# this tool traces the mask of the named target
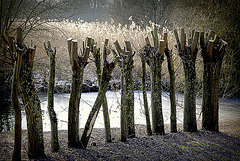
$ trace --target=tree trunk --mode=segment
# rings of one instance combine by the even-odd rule
[[[40,102],[37,92],[34,86],[34,83],[32,77],[33,59],[34,61],[35,51],[36,47],[32,48],[32,47],[27,49],[27,52],[23,55],[22,60],[21,70],[19,80],[21,96],[26,113],[27,120],[28,140],[28,155],[30,159],[46,157],[44,150],[43,130],[42,117]]]
[[[200,44],[202,49],[202,53],[204,67],[203,80],[203,97],[202,110],[203,112],[202,127],[208,130],[213,131],[219,131],[219,125],[218,123],[219,117],[218,113],[219,109],[218,97],[219,93],[219,87],[220,73],[222,62],[223,57],[225,52],[225,48],[227,44],[227,43],[222,40],[219,43],[219,37],[215,35],[215,32],[209,30],[208,37],[204,37],[204,32],[201,33],[200,42]],[[214,35],[215,39],[213,41]]]
[[[185,77],[184,98],[184,131],[192,132],[197,131],[196,114],[196,91],[195,87],[196,83],[196,77],[195,64],[197,53],[197,45],[199,36],[199,32],[195,32],[195,33],[196,34],[192,35],[193,41],[189,42],[189,46],[186,45],[186,35],[184,29],[181,29],[181,42],[180,42],[177,31],[175,29],[174,32],[177,41],[178,49],[178,53],[180,57],[182,60],[184,69]]]
[[[121,112],[120,117],[121,117],[120,121],[121,131],[121,141],[124,142],[127,140],[127,128],[126,111],[126,101],[125,97],[127,96],[125,96],[126,90],[125,81],[124,77],[125,79],[125,74],[124,69],[123,67],[125,63],[125,59],[121,59],[123,60],[120,62],[119,61],[119,65],[121,69]],[[121,54],[123,54],[123,51],[120,46],[117,40],[114,44],[118,53],[118,54],[121,58]],[[117,54],[115,54],[115,57],[117,57]]]
[[[142,85],[143,95],[144,107],[146,119],[147,130],[147,134],[150,135],[152,135],[151,125],[149,112],[147,99],[146,86],[146,65],[144,55],[141,55],[142,67]]]
[[[120,46],[118,42],[118,40],[114,43],[118,53],[123,63],[119,64],[121,69],[121,121],[122,141],[126,141],[125,136],[125,127],[126,129],[127,137],[135,137],[135,133],[134,114],[134,88],[132,71],[133,65],[133,55],[131,45],[129,41],[125,41],[125,43],[127,51],[123,51]]]
[[[56,49],[55,47],[54,52],[51,48],[50,42],[48,40],[47,45],[44,42],[45,50],[46,52],[49,57],[49,76],[48,93],[48,110],[51,126],[51,147],[53,152],[58,152],[59,148],[58,135],[58,129],[57,118],[56,114],[54,110],[54,93],[55,75],[55,61]]]
[[[90,113],[83,132],[81,139],[81,147],[79,148],[86,149],[91,135],[92,130],[96,120],[98,114],[101,106],[104,100],[105,95],[111,78],[111,74],[115,66],[119,59],[120,58],[116,58],[114,62],[110,63],[109,63],[106,61],[104,62],[104,66],[102,71],[101,80],[101,85],[96,99],[92,109]],[[106,55],[102,56],[105,57],[106,57]]]
[[[150,43],[148,38],[145,39],[147,44],[145,48],[145,56],[147,64],[150,66],[151,74],[151,97],[152,117],[152,124],[153,132],[159,134],[165,134],[164,127],[164,123],[162,109],[162,96],[161,77],[161,73],[162,63],[164,60],[164,52],[165,44],[164,40],[160,40],[160,44],[158,41],[158,35],[156,27],[152,33],[153,40],[154,44],[154,48],[150,46]]]
[[[127,60],[123,62],[126,62],[125,78],[126,88],[125,94],[126,102],[126,108],[127,126],[127,133],[129,138],[131,137],[135,137],[135,131],[134,114],[134,86],[132,70],[133,70],[133,56],[131,45],[129,41],[125,41],[125,45],[127,50],[126,52],[126,56],[128,57],[123,57]]]
[[[18,98],[19,77],[19,75],[21,66],[22,56],[25,53],[18,50],[16,60],[14,61],[14,65],[12,81],[11,90],[12,106],[14,110],[15,118],[15,135],[14,146],[14,150],[12,160],[16,161],[17,160],[21,160],[21,134],[22,136],[21,129],[21,109]],[[17,43],[20,44],[19,47],[23,48],[23,34],[21,28],[17,28]],[[14,41],[13,40],[13,38],[9,38],[9,41]],[[14,46],[10,46],[11,49]],[[9,42],[9,44],[13,44],[10,42]],[[11,52],[13,52],[12,50]]]
[[[74,147],[78,148],[82,146],[81,145],[79,138],[79,105],[82,91],[83,75],[84,69],[87,64],[87,60],[89,55],[90,49],[89,47],[91,43],[91,38],[87,38],[87,47],[83,49],[83,53],[81,57],[78,54],[78,49],[77,42],[76,40],[68,39],[68,49],[70,58],[70,62],[72,66],[73,73],[72,78],[72,86],[71,90],[69,103],[68,120],[68,146],[70,147]]]
[[[121,69],[122,73],[121,78],[121,114],[120,114],[121,119],[120,123],[121,121],[121,141],[124,142],[127,140],[127,127],[126,112],[125,94],[126,93],[125,90],[126,92],[125,81],[123,72],[122,70],[124,69]]]
[[[108,107],[106,95],[104,97],[103,105],[102,103],[103,111],[104,121],[105,129],[105,133],[106,141],[108,142],[112,142],[111,138],[111,134],[110,121],[108,111]],[[99,87],[100,89],[101,87],[101,62],[99,50],[98,51],[95,45],[93,47],[94,60],[95,58],[96,71]],[[108,43],[108,39],[105,40],[104,49],[105,55],[107,55],[106,52],[106,47]]]
[[[174,66],[172,58],[172,53],[168,48],[168,46],[167,33],[164,33],[164,39],[166,47],[165,50],[165,55],[167,56],[168,68],[170,80],[170,97],[171,109],[170,124],[171,128],[171,132],[177,132],[177,125],[176,110],[176,106],[175,89],[175,77]]]

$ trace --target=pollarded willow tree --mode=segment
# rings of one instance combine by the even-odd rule
[[[201,32],[200,41],[200,45],[202,49],[201,54],[203,58],[204,69],[203,76],[203,97],[202,110],[203,112],[202,127],[208,130],[215,131],[219,131],[219,127],[218,123],[219,117],[218,113],[219,109],[218,97],[219,95],[219,89],[220,73],[225,50],[227,44],[224,40],[219,40],[219,36],[215,36],[215,32],[210,30],[209,33],[207,33]]]
[[[55,62],[56,48],[55,46],[54,51],[51,47],[50,41],[48,41],[47,44],[44,41],[44,47],[47,54],[49,58],[49,76],[48,93],[48,104],[47,106],[50,120],[51,128],[51,147],[53,152],[57,152],[59,150],[58,133],[58,126],[56,113],[54,110],[54,93],[55,75]]]
[[[72,74],[72,84],[69,103],[68,118],[68,146],[71,147],[77,147],[75,148],[81,147],[81,143],[79,139],[79,107],[82,90],[83,78],[84,69],[88,62],[87,62],[89,55],[91,42],[91,38],[87,38],[86,48],[85,45],[81,55],[78,54],[78,45],[77,41],[70,38],[70,39],[66,40],[68,41],[68,48],[70,60],[70,65],[71,63],[73,73]]]
[[[122,139],[120,140],[124,141],[126,140],[125,136],[130,137],[135,137],[135,132],[134,113],[134,92],[133,71],[133,58],[134,54],[132,50],[131,45],[129,41],[125,41],[126,51],[121,48],[117,40],[115,43],[114,43],[119,56],[121,58],[121,62],[119,63],[121,70],[121,133]]]
[[[164,54],[165,44],[164,40],[160,40],[159,44],[158,37],[158,33],[156,27],[152,33],[153,40],[154,44],[154,47],[151,47],[148,37],[146,39],[145,38],[147,46],[146,44],[144,51],[145,57],[147,63],[150,67],[151,73],[151,98],[152,116],[152,120],[153,132],[159,134],[165,134],[164,128],[164,124],[162,108],[162,90],[161,77],[162,63],[164,60]]]
[[[192,33],[189,40],[188,45],[186,45],[186,34],[184,30],[185,29],[181,29],[181,40],[180,42],[179,37],[177,31],[178,30],[174,30],[175,38],[176,36],[178,54],[180,57],[182,61],[185,75],[184,98],[184,131],[192,132],[197,131],[196,112],[196,90],[195,88],[196,84],[196,76],[195,63],[196,61],[198,48],[197,47],[199,36],[199,32],[192,31]]]
[[[34,59],[36,48],[36,46],[32,47],[25,48],[26,52],[22,57],[21,70],[20,69],[19,82],[20,92],[23,103],[23,105],[25,109],[27,119],[28,141],[28,155],[30,159],[38,158],[42,158],[46,157],[44,150],[43,129],[42,118],[42,114],[40,102],[37,91],[36,91],[32,77],[32,72]]]

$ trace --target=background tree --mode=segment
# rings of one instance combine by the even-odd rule
[[[122,24],[129,24],[129,17],[131,17],[130,20],[132,20],[137,23],[137,25],[144,27],[150,23],[148,22],[152,22],[161,26],[162,27],[168,25],[167,19],[168,20],[169,20],[169,16],[172,10],[171,11],[172,4],[173,6],[172,0],[120,0],[114,0],[114,2],[110,8],[110,14],[113,18],[116,21],[121,23]],[[116,13],[122,13],[121,16]]]

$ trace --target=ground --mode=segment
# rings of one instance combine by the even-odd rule
[[[233,119],[227,120],[220,121],[220,132],[212,132],[201,130],[201,126],[198,126],[198,131],[193,133],[187,132],[182,132],[182,124],[178,124],[179,133],[169,133],[169,125],[165,125],[166,135],[159,135],[147,136],[145,125],[136,125],[136,131],[137,137],[129,139],[125,142],[120,142],[120,129],[116,128],[112,129],[112,133],[113,143],[105,143],[104,129],[94,129],[87,150],[68,148],[67,143],[67,131],[59,131],[60,152],[56,153],[52,153],[50,143],[50,132],[44,132],[45,151],[48,158],[44,160],[240,160],[240,119]],[[0,134],[0,152],[1,160],[11,160],[13,149],[14,132],[4,132]],[[27,153],[27,135],[26,130],[23,133],[22,156],[22,160],[28,160]]]

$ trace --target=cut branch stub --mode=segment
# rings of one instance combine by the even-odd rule
[[[186,40],[186,35],[184,30],[182,27],[181,32],[181,49],[184,50],[185,50]]]
[[[147,36],[145,39],[146,44],[151,45],[150,42],[149,38]]]
[[[209,40],[207,51],[207,55],[209,60],[212,60],[213,52],[213,50],[214,40]]]
[[[197,49],[197,46],[199,38],[199,32],[195,32],[192,43],[191,47],[192,53],[196,53]]]
[[[74,39],[70,38],[68,40],[67,38],[68,48],[69,55],[70,61],[71,66],[72,64],[72,51],[71,53],[72,47],[72,40]]]
[[[159,51],[160,57],[161,55],[163,59],[164,56],[165,42],[164,40],[160,40]]]
[[[104,62],[107,61],[107,47],[109,40],[110,39],[105,39],[104,45],[103,56],[103,60]]]
[[[115,40],[114,44],[119,55],[122,53],[123,53],[123,51],[120,46],[117,40],[116,42]]]
[[[78,61],[78,45],[77,40],[72,40],[71,51],[71,56],[72,60],[70,60],[72,63],[72,69],[74,74],[76,74],[78,68],[79,70],[80,67]]]

